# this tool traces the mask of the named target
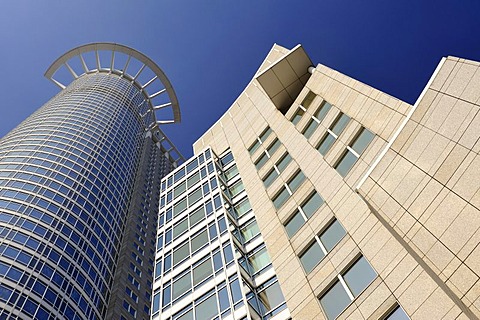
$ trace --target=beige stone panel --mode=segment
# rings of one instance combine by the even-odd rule
[[[468,204],[467,204],[460,214],[457,217],[440,238],[443,243],[455,254],[458,254],[459,252],[476,233],[479,233],[480,223],[480,214],[479,210]],[[470,252],[464,252],[460,258],[465,258]]]
[[[454,173],[448,181],[446,185],[447,188],[453,189],[454,185],[459,181],[464,173],[471,164],[472,162],[477,156],[474,152],[469,152],[458,167],[457,168]]]
[[[454,110],[455,105],[458,100],[454,97],[447,95],[443,94],[437,96],[437,100],[436,98],[427,112],[425,116],[422,120],[421,123],[430,129],[434,131],[438,131],[449,115],[452,110]]]
[[[292,314],[292,312],[296,312],[297,309],[302,307],[305,303],[307,301],[313,297],[313,292],[312,292],[310,287],[308,284],[304,284],[304,285],[300,287],[297,292],[286,300],[290,313]]]
[[[475,272],[475,274],[480,275],[480,247],[478,244],[477,246],[467,258],[465,261],[465,264]]]
[[[447,94],[458,97],[463,93],[473,76],[478,69],[477,66],[465,63],[460,63],[460,68],[456,74],[452,81],[446,90]]]
[[[292,237],[291,241],[291,245],[297,257],[299,256],[300,252],[301,252],[305,249],[314,241],[315,233],[308,223],[305,223],[300,230],[298,230],[296,234]]]
[[[374,101],[370,107],[368,113],[361,122],[359,118],[359,120],[363,125],[371,131],[381,136],[383,139],[388,140],[387,137],[382,136],[380,132],[378,131],[381,127],[378,124],[374,126],[376,119],[384,109],[383,105],[375,101]]]
[[[338,272],[328,258],[327,256],[314,268],[308,276],[308,281],[312,288],[314,292],[315,296],[319,296],[336,278]]]
[[[437,288],[419,307],[411,317],[412,320],[421,319],[441,319],[454,307],[454,303],[448,297],[440,288]]]
[[[413,201],[411,205],[408,208],[409,213],[417,220],[421,218],[429,206],[431,206],[440,193],[443,187],[439,182],[433,179],[430,179],[423,190],[420,193]]]
[[[427,230],[419,225],[418,223],[419,228],[413,236],[412,238],[412,242],[413,242],[420,252],[417,252],[421,255],[419,256],[424,256],[426,253],[430,251],[430,250],[438,240]]]
[[[337,320],[342,320],[346,319],[351,320],[362,320],[366,319],[361,313],[358,307],[355,303],[351,303],[336,319]]]
[[[434,214],[446,197],[450,194],[450,190],[446,189],[448,188],[443,188],[439,193],[434,199],[428,206],[421,216],[417,220],[424,225],[425,225],[427,220]]]
[[[402,157],[397,157],[397,163],[391,166],[391,171],[385,177],[384,182],[380,181],[381,185],[388,193],[392,193],[402,182],[405,174],[411,170],[413,166],[411,162],[408,161]]]
[[[466,169],[459,180],[453,187],[453,191],[457,193],[462,197],[468,201],[479,191],[480,187],[480,156],[475,154],[475,157]]]
[[[458,141],[459,136],[457,133],[463,132],[465,128],[461,125],[464,124],[466,120],[472,120],[471,111],[478,108],[469,103],[462,100],[457,100],[451,111],[446,119],[438,130],[439,133],[446,137],[455,141]],[[459,130],[464,129],[461,131]]]
[[[469,301],[473,301],[471,307],[473,307],[475,308],[477,312],[476,312],[478,315],[478,305],[474,302],[477,301],[480,296],[480,281],[477,281],[468,291],[465,295],[465,297],[463,297]]]
[[[443,272],[447,267],[454,257],[451,251],[446,248],[440,241],[436,241],[431,247],[426,254],[426,258],[439,270]]]
[[[422,269],[418,265],[416,261],[407,253],[396,265],[390,273],[384,278],[385,282],[392,292],[396,294],[397,296],[402,293],[409,284],[414,281]]]
[[[419,130],[415,132],[412,136],[413,139],[410,144],[410,146],[408,141],[405,146],[406,150],[402,151],[404,157],[413,163],[417,163],[424,150],[426,149],[436,134],[431,130],[425,127],[419,126],[418,128]]]
[[[454,285],[458,290],[460,292],[459,297],[463,297],[473,286],[478,281],[479,277],[469,268],[462,263],[457,270],[452,275],[447,283],[450,287],[450,283]]]
[[[472,103],[478,103],[480,99],[480,68],[477,67],[477,68],[474,74],[461,95],[462,99],[463,99]]]
[[[362,249],[363,253],[368,257],[375,257],[381,250],[384,246],[385,242],[391,240],[393,235],[389,232],[383,225],[379,224],[372,230],[371,234],[366,235],[359,244]]]
[[[344,180],[352,189],[355,189],[358,184],[368,171],[369,167],[363,160],[359,159],[352,167],[350,171],[348,173]]]
[[[474,111],[476,108],[476,114],[473,119],[468,125],[468,126],[463,133],[463,134],[459,140],[459,143],[469,149],[472,149],[477,142],[480,136],[480,112],[478,112],[479,108],[475,106]]]
[[[455,304],[445,315],[445,316],[440,319],[445,320],[456,319],[462,314],[463,314],[460,308],[458,308]]]
[[[411,166],[408,171],[403,171],[403,177],[400,183],[391,193],[392,197],[398,202],[403,205],[407,207],[406,201],[410,203],[409,199],[414,195],[417,188],[422,186],[426,184],[426,181],[424,181],[426,177],[425,173],[415,166]]]
[[[287,300],[294,295],[306,282],[305,275],[302,266],[297,262],[291,261],[287,263],[283,263],[281,267],[276,267],[275,270],[278,277],[281,288],[284,295]]]
[[[381,279],[382,278],[377,277],[367,288],[355,301],[355,302],[359,307],[361,313],[367,320],[374,314],[376,310],[380,308],[385,301],[391,296],[391,292],[385,284]]]
[[[400,126],[403,122],[405,120],[405,116],[402,114],[396,112],[392,112],[392,116],[389,121],[384,127],[382,132],[381,133],[382,136],[387,137],[387,140],[391,140],[398,130]]]
[[[342,239],[328,255],[330,261],[336,269],[337,273],[341,273],[350,262],[357,256],[359,251],[358,247],[354,241],[347,235]]]
[[[385,178],[387,170],[392,170],[394,166],[394,162],[398,162],[400,157],[398,157],[398,154],[390,149],[385,153],[385,154],[379,163],[378,163],[374,169],[371,173],[369,177],[370,178],[379,183],[386,179]]]
[[[307,222],[313,232],[312,239],[314,234],[318,234],[317,235],[324,231],[324,230],[328,223],[334,219],[334,215],[331,209],[327,206],[322,206],[322,209],[317,212],[319,213],[314,214]]]
[[[443,161],[454,146],[454,143],[439,134],[435,134],[432,139],[422,152],[420,156],[414,164],[427,173],[433,175],[437,168]]]
[[[301,319],[308,320],[312,319],[319,320],[325,319],[320,307],[319,303],[316,298],[312,297],[311,299],[305,301],[301,308],[296,308],[291,314],[293,319]]]
[[[371,214],[367,215],[364,217],[358,217],[354,214],[350,214],[347,219],[340,220],[352,237],[356,242],[360,243],[365,237],[367,235],[376,227],[378,228],[379,221]],[[356,223],[354,226],[350,226],[355,222]],[[364,245],[360,244],[361,248]]]
[[[422,271],[414,281],[413,281],[406,287],[404,292],[399,296],[399,301],[402,306],[408,314],[412,314],[427,301],[428,297],[438,288],[437,284],[430,278],[426,272]],[[448,301],[446,297],[442,291],[439,293],[444,296],[445,302]],[[446,313],[451,307],[451,306],[444,312]]]
[[[440,97],[437,97],[438,92],[429,88],[426,92],[422,99],[418,104],[415,110],[412,115],[411,120],[416,122],[417,123],[423,122],[423,118],[425,115],[431,108],[435,100],[437,104]]]
[[[464,208],[466,204],[465,201],[453,193],[448,193],[445,198],[435,210],[425,223],[425,227],[431,231],[434,236],[439,237],[444,233],[454,220],[460,213]]]

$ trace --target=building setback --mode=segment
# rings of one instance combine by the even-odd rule
[[[413,106],[320,64],[314,67],[301,45],[289,50],[275,44],[250,83],[227,111],[194,145],[195,156],[162,180],[161,198],[152,311],[153,319],[281,319],[477,319],[480,315],[480,229],[480,112],[480,63],[452,57],[443,58],[417,101]]]
[[[98,43],[78,47],[68,52],[54,62],[45,75],[62,89],[59,93],[4,137],[0,141],[0,319],[112,319],[149,318],[160,182],[161,178],[183,160],[159,128],[159,124],[180,121],[180,115],[175,94],[168,80],[156,64],[139,52],[119,44]],[[155,113],[159,108],[171,108],[173,117],[169,119],[157,119]]]

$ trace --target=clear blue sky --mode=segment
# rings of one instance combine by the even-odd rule
[[[191,144],[223,114],[249,81],[274,42],[289,48],[301,43],[314,62],[326,65],[410,103],[414,103],[442,56],[453,55],[480,61],[480,2],[476,0],[449,1],[321,0],[313,1],[243,0],[239,1],[211,0],[103,1],[2,1],[0,12],[0,68],[2,76],[0,80],[0,136],[4,135],[59,91],[57,87],[43,77],[45,70],[58,57],[72,48],[86,43],[103,41],[121,43],[135,48],[153,59],[166,73],[175,88],[180,104],[183,120],[181,124],[164,127],[165,131],[187,158],[192,154]]]

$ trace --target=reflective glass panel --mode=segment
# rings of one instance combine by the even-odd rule
[[[321,249],[320,245],[315,241],[315,242],[311,244],[309,248],[300,256],[300,260],[306,273],[310,273],[317,264],[322,260],[325,255]]]
[[[257,170],[258,170],[263,167],[263,165],[267,162],[268,158],[266,154],[264,153],[261,154],[263,155],[259,158],[255,164]]]
[[[294,193],[299,187],[305,179],[305,178],[304,174],[300,171],[295,174],[295,175],[288,183],[288,185],[292,193]]]
[[[343,177],[345,177],[358,159],[351,151],[347,150],[339,161],[336,165],[335,168],[339,174]]]
[[[172,299],[174,300],[179,297],[183,294],[191,289],[191,280],[190,273],[188,272],[173,283],[172,290]]]
[[[352,293],[355,297],[359,294],[374,280],[377,275],[376,273],[364,257],[363,256],[342,276],[350,289]]]
[[[403,309],[399,306],[398,306],[383,320],[410,320],[410,319],[406,314]]]
[[[326,101],[325,100],[316,112],[315,111],[314,117],[318,119],[321,122],[325,117],[328,112],[331,108],[331,104]]]
[[[189,256],[189,249],[188,242],[181,246],[175,251],[173,253],[173,264],[175,265],[180,262],[182,261]]]
[[[345,290],[339,281],[337,281],[320,299],[321,304],[329,320],[335,319],[351,302],[350,298]]]
[[[301,214],[297,211],[293,216],[285,225],[286,230],[288,235],[290,238],[304,225],[305,221]]]
[[[303,101],[301,105],[306,109],[310,106],[316,96],[311,90],[306,96]]]
[[[291,156],[287,153],[277,164],[277,167],[280,172],[284,172],[283,171],[288,165],[291,161],[292,160]]]
[[[212,318],[213,317],[218,314],[218,309],[216,300],[216,296],[215,294],[213,295],[197,305],[195,309],[196,313],[196,319],[203,319],[207,320]]]
[[[213,274],[211,259],[209,258],[197,266],[193,269],[193,285],[195,286],[208,277]]]
[[[278,282],[275,282],[275,283],[264,290],[257,295],[265,308],[266,313],[267,313],[284,302],[285,300]]]
[[[286,188],[284,186],[279,193],[274,197],[273,202],[274,205],[276,209],[280,208],[286,201],[290,196],[290,195]]]
[[[303,211],[307,218],[309,218],[321,207],[324,202],[323,198],[316,192],[301,206],[301,207]]]
[[[276,170],[274,169],[272,169],[265,177],[263,180],[265,187],[269,187],[276,179],[278,176],[278,174]]]
[[[320,236],[320,239],[327,252],[331,251],[336,244],[346,235],[346,233],[344,229],[338,221],[339,220],[335,220]]]
[[[329,133],[327,133],[321,142],[317,149],[322,155],[326,155],[326,154],[329,150],[335,141],[335,140],[334,136]]]
[[[305,113],[303,109],[302,108],[298,108],[298,109],[295,114],[291,120],[291,121],[294,125],[298,124],[298,123],[301,119],[304,113]]]
[[[315,131],[318,126],[318,124],[315,120],[311,119],[306,128],[304,129],[303,134],[307,139],[310,138]]]
[[[365,150],[369,143],[373,140],[374,136],[375,135],[368,130],[364,128],[363,127],[362,131],[351,145],[351,148],[360,155]]]
[[[342,113],[341,114],[337,119],[331,128],[331,130],[334,134],[335,133],[338,137],[347,125],[350,119],[348,116]]]
[[[281,143],[279,140],[275,138],[274,142],[269,146],[267,150],[270,156],[272,156],[275,152],[280,147]]]

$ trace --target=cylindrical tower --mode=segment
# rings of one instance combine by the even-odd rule
[[[114,44],[103,43],[81,46],[60,57],[45,74],[63,90],[4,137],[0,141],[0,317],[85,319],[106,318],[109,302],[119,300],[119,294],[138,296],[134,289],[120,289],[118,272],[126,268],[118,265],[120,259],[126,266],[131,260],[141,273],[142,269],[148,270],[148,262],[152,229],[156,224],[156,211],[141,207],[141,196],[151,199],[151,193],[158,189],[159,177],[171,170],[181,158],[160,130],[157,124],[180,121],[180,115],[174,91],[165,75],[150,59],[130,48]],[[72,76],[73,82],[66,85],[52,77],[63,66]],[[157,121],[156,109],[172,108],[173,119]],[[140,75],[148,69],[154,76],[148,81],[142,83]],[[102,65],[100,51],[110,55],[108,67]],[[127,70],[134,60],[139,62],[139,70],[132,74]],[[115,66],[116,58],[126,56],[123,66]],[[134,219],[141,230],[134,233],[130,232]],[[154,105],[156,96],[165,96],[162,105]],[[94,55],[94,68],[89,65],[87,54]],[[72,59],[79,61],[80,71],[73,67]],[[135,315],[127,306],[125,312],[137,316],[135,308]],[[112,297],[112,287],[117,287],[114,294],[118,297]],[[160,88],[152,89],[154,84],[161,84]],[[150,172],[155,167],[155,176]]]

